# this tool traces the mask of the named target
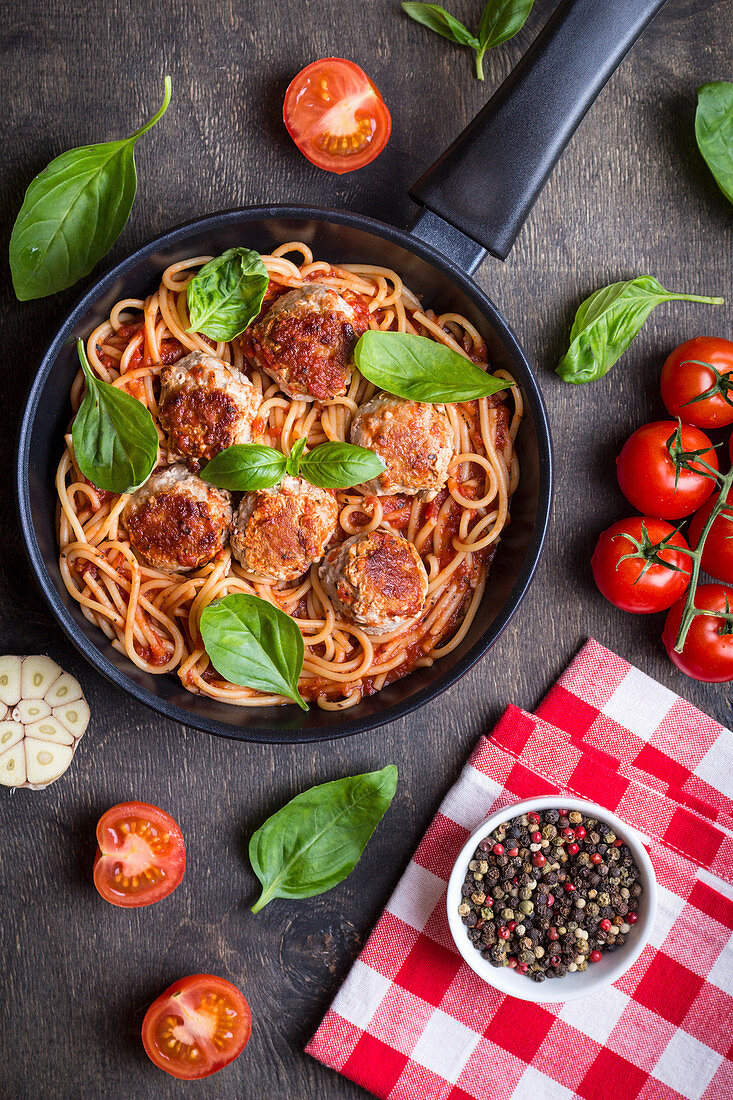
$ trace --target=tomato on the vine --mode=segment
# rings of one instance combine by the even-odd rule
[[[642,513],[670,520],[686,517],[698,509],[715,488],[715,480],[705,468],[703,462],[717,472],[718,460],[709,438],[698,428],[672,421],[655,421],[642,426],[628,438],[617,459],[617,476],[621,490],[629,502]],[[676,456],[679,468],[674,464]]]
[[[283,110],[283,119],[290,135],[302,153],[319,168],[341,174],[363,167],[375,159],[383,151],[391,132],[391,116],[378,90],[363,70],[352,61],[331,57],[312,62],[294,77],[286,92]]]
[[[723,338],[699,337],[687,341],[675,349],[666,360],[661,373],[661,395],[668,412],[689,424],[706,429],[733,424],[733,342]]]
[[[733,585],[733,517],[733,498],[733,488],[727,495],[728,507],[727,512],[719,514],[714,520],[706,537],[701,560],[702,569],[716,579]],[[717,501],[717,496],[708,499],[692,518],[689,529],[689,539],[691,547],[696,548],[703,529]]]
[[[186,859],[184,839],[178,824],[169,814],[155,806],[139,802],[120,803],[107,810],[99,820],[96,831],[98,846],[93,869],[94,884],[101,896],[111,904],[122,907],[139,907],[152,904],[170,895],[180,883],[184,875]]]
[[[668,612],[662,637],[663,643],[671,660],[686,675],[703,682],[718,683],[733,680],[733,625],[729,625],[723,616],[729,612],[733,613],[733,588],[718,584],[703,584],[696,588],[694,602],[697,608],[720,613],[719,615],[694,615],[681,653],[677,653],[674,648],[681,622],[686,597],[681,598]]]
[[[595,581],[603,596],[621,610],[639,614],[650,614],[668,609],[689,587],[691,564],[687,542],[674,527],[665,521],[649,517],[629,517],[614,524],[601,534],[592,557],[592,570]]]
[[[141,1028],[144,1049],[154,1064],[176,1078],[185,1079],[198,1079],[209,1076],[228,1065],[239,1056],[250,1038],[251,1030],[251,1011],[245,998],[233,984],[219,977],[206,974],[196,974],[181,979],[164,991],[148,1008]]]

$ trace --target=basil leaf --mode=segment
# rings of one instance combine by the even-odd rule
[[[109,250],[121,232],[130,214],[137,187],[134,153],[136,142],[158,122],[167,109],[171,96],[171,80],[166,76],[163,104],[149,122],[126,139],[72,149],[55,158],[31,183],[27,190],[10,239],[9,255],[14,289],[18,300],[28,300],[47,296],[70,286],[86,275]]]
[[[304,658],[304,642],[299,628],[291,617],[265,600],[248,594],[239,593],[226,596],[207,606],[201,614],[200,629],[206,651],[215,669],[231,683],[285,696],[295,702],[304,710],[309,710],[298,690],[298,681]]]
[[[475,49],[479,49],[479,43],[476,37],[472,35],[464,25],[438,4],[417,2],[402,2],[402,8],[409,17],[450,41]]]
[[[695,121],[695,135],[698,146],[719,187],[728,200],[733,202],[733,83],[725,81],[707,83],[698,89],[698,103]]]
[[[453,350],[428,338],[411,334],[368,329],[360,338],[354,350],[354,360],[359,371],[366,379],[386,391],[397,396],[423,403],[436,403],[469,401],[507,389],[510,384],[506,380],[493,377]]]
[[[98,488],[116,493],[130,492],[144,483],[154,469],[158,454],[158,435],[153,418],[147,407],[130,394],[97,378],[90,368],[82,340],[77,340],[77,350],[86,381],[86,394],[74,420],[72,431],[72,440],[76,461],[83,475]]]
[[[328,442],[318,446],[301,460],[300,469],[301,475],[312,484],[324,488],[347,488],[370,480],[379,476],[386,468],[383,460],[371,450],[350,444],[338,442]]]
[[[264,445],[256,444],[234,444],[224,449],[210,460],[199,472],[199,478],[219,488],[235,491],[252,491],[271,487],[279,482],[286,472],[286,458],[280,451]]]
[[[187,297],[190,325],[189,331],[199,332],[215,340],[229,341],[241,334],[260,311],[269,280],[266,268],[258,252],[235,246],[204,265],[187,286]]]
[[[318,785],[296,796],[263,824],[250,839],[249,856],[254,870],[263,887],[261,895],[251,911],[257,913],[270,901],[277,897],[295,899],[311,897],[329,890],[343,880],[355,867],[374,830],[384,815],[394,797],[398,775],[395,765],[388,765],[384,769]]]
[[[627,349],[654,308],[664,302],[675,300],[691,301],[717,305],[724,304],[724,299],[676,293],[665,290],[654,277],[641,276],[634,279],[609,285],[598,290],[582,303],[576,314],[570,335],[570,347],[561,359],[556,371],[564,381],[578,384],[602,378]]]
[[[531,11],[534,0],[488,0],[482,11],[479,24],[478,35],[479,40],[476,63],[478,77],[483,80],[483,56],[487,49],[500,45],[512,38],[524,25]]]
[[[307,442],[305,438],[298,439],[291,449],[290,455],[286,459],[286,470],[287,474],[294,477],[298,477],[300,473],[301,459]]]

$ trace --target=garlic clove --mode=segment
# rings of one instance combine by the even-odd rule
[[[6,706],[11,707],[15,706],[21,698],[21,658],[13,655],[0,656],[0,699]]]
[[[79,681],[68,673],[62,673],[49,688],[45,694],[44,698],[46,703],[52,708],[58,707],[62,704],[83,698],[83,693]]]
[[[71,745],[75,742],[72,733],[57,718],[50,716],[39,721],[25,726],[25,736],[61,744]]]
[[[13,721],[20,722],[26,725],[40,720],[51,714],[51,708],[45,700],[41,699],[21,699],[12,712],[11,717]]]
[[[76,738],[82,737],[87,727],[90,719],[90,708],[84,699],[80,698],[66,703],[53,709],[52,715]]]
[[[22,661],[21,678],[21,695],[23,699],[42,699],[51,685],[56,681],[63,671],[52,659],[42,655],[26,656]]]
[[[16,721],[8,720],[0,722],[0,754],[2,754],[18,742],[22,740],[24,736],[24,728],[22,724]]]
[[[45,740],[39,740],[26,736],[24,741],[26,770],[26,782],[31,785],[38,786],[45,786],[59,778],[68,767],[73,757],[73,748],[66,745],[53,744]]]
[[[0,784],[5,786],[14,787],[23,785],[26,781],[26,767],[24,746],[25,742],[21,740],[0,755]]]

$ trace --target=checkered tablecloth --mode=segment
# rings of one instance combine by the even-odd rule
[[[733,734],[596,643],[587,644],[533,716],[510,706],[489,738],[481,739],[457,783],[448,793],[357,961],[306,1051],[384,1100],[731,1100],[733,1093],[733,846],[730,828]],[[506,996],[482,982],[462,960],[452,943],[445,910],[446,883],[457,854],[471,831],[490,813],[523,798],[561,791],[601,803],[650,838],[649,850],[659,885],[658,913],[651,939],[633,967],[613,987],[565,1005],[534,1004]]]

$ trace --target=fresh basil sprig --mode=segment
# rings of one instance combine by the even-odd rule
[[[733,83],[725,81],[716,81],[704,85],[698,89],[698,103],[695,121],[695,135],[698,146],[720,189],[729,201],[733,203]]]
[[[267,820],[252,836],[249,846],[250,861],[262,887],[261,895],[251,911],[257,913],[274,898],[300,899],[318,895],[336,886],[354,869],[376,827],[382,819],[394,796],[398,775],[395,765],[387,765],[384,769],[318,785],[298,795]]]
[[[321,444],[308,454],[303,454],[306,443],[305,439],[300,439],[294,445],[289,456],[273,448],[257,444],[236,444],[224,449],[203,467],[199,476],[205,481],[218,487],[234,491],[253,491],[270,487],[279,483],[285,475],[301,477],[320,488],[347,488],[375,478],[386,469],[384,462],[372,451],[355,445],[338,442]]]
[[[724,299],[671,292],[664,289],[653,276],[641,276],[630,280],[611,284],[596,291],[582,303],[576,314],[570,334],[570,346],[555,370],[564,381],[579,384],[596,380],[604,376],[628,348],[655,307],[665,302],[680,300],[715,305],[724,304]]]
[[[116,493],[130,492],[145,482],[155,466],[158,454],[158,435],[152,415],[145,405],[130,394],[96,377],[91,370],[82,341],[77,340],[78,355],[86,381],[86,394],[73,422],[72,437],[75,459],[83,475],[98,488]]]
[[[269,280],[268,273],[259,253],[242,247],[233,247],[204,265],[187,286],[187,300],[191,332],[199,332],[215,340],[229,341],[241,334],[259,313]]]
[[[134,152],[137,141],[158,122],[167,109],[171,98],[171,80],[166,76],[164,100],[160,108],[146,124],[126,139],[71,149],[56,158],[30,183],[12,232],[9,253],[14,290],[19,300],[27,300],[44,297],[70,286],[86,275],[109,250],[123,229],[132,208],[137,186]]]
[[[308,707],[298,691],[298,682],[304,659],[304,641],[298,626],[291,617],[264,599],[244,593],[236,593],[216,600],[205,608],[200,618],[200,629],[205,649],[215,669],[231,683],[281,695],[293,700],[305,711]]]
[[[476,74],[480,80],[484,80],[483,57],[488,49],[502,44],[511,38],[522,28],[530,13],[534,0],[488,0],[481,13],[477,35],[473,35],[466,26],[438,4],[417,2],[402,2],[402,8],[412,19],[452,42],[471,48],[476,52]]]
[[[369,381],[388,393],[421,403],[446,403],[470,401],[505,390],[511,383],[486,373],[470,361],[450,348],[431,339],[413,334],[368,329],[359,339],[354,350],[354,361],[361,374]]]

